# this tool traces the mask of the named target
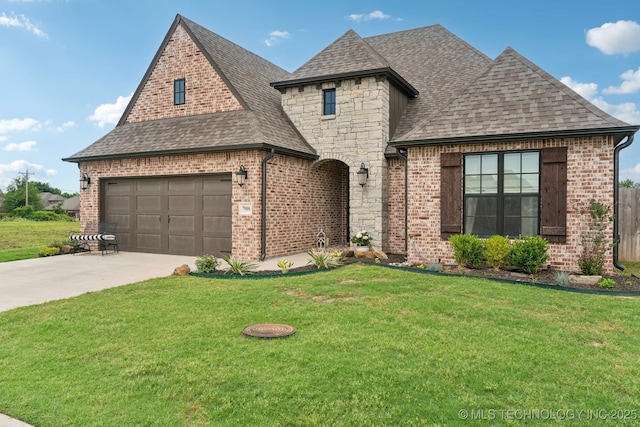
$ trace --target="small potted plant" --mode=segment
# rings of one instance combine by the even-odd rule
[[[368,251],[371,243],[371,238],[368,232],[364,230],[360,230],[351,238],[351,242],[356,246],[356,251],[363,252]]]

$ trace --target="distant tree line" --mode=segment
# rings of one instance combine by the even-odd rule
[[[639,182],[635,182],[630,179],[626,179],[624,180],[619,182],[619,187],[622,188],[633,188],[640,189],[640,184]]]
[[[16,209],[25,207],[28,199],[28,206],[33,208],[33,211],[39,211],[44,209],[44,205],[40,195],[43,192],[47,192],[61,196],[65,198],[71,198],[79,193],[70,194],[63,192],[59,189],[54,187],[47,183],[28,180],[28,197],[27,194],[27,189],[25,185],[26,180],[23,176],[15,177],[7,187],[6,193],[0,192],[4,197],[1,212],[15,213]],[[63,211],[57,213],[65,213]]]

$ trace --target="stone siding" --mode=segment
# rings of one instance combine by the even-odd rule
[[[419,235],[413,238],[418,251],[409,248],[409,261],[413,263],[422,263],[440,260],[448,264],[455,264],[451,243],[440,239],[440,154],[446,152],[478,153],[476,152],[539,149],[549,147],[568,147],[567,182],[567,241],[563,244],[549,244],[549,263],[555,270],[578,271],[578,259],[582,250],[581,235],[589,226],[584,216],[577,211],[576,206],[587,203],[593,198],[606,205],[613,206],[613,142],[610,137],[593,137],[540,140],[505,143],[494,143],[410,148],[408,152],[409,160],[409,228],[409,235]],[[613,272],[612,253],[610,249],[605,256],[605,272]],[[607,232],[608,243],[613,243],[613,227],[611,224]]]

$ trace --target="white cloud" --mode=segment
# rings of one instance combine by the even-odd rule
[[[607,88],[603,90],[603,93],[608,94],[631,94],[640,91],[640,66],[636,71],[632,70],[629,70],[623,73],[620,77],[622,78],[623,82],[620,86],[616,87],[612,86]]]
[[[14,131],[20,131],[32,129],[35,130],[39,130],[39,123],[37,120],[30,118],[23,119],[0,120],[0,134],[5,134]]]
[[[620,181],[624,180],[629,179],[635,182],[640,182],[640,163],[639,163],[634,166],[634,167],[626,169],[621,170],[620,173]],[[622,150],[623,155],[625,150]]]
[[[599,27],[590,29],[586,33],[586,40],[587,44],[598,49],[604,53],[609,55],[621,53],[626,54],[640,50],[640,26],[637,22],[633,21],[620,20],[615,23],[606,23]]]
[[[3,135],[0,135],[0,142],[3,142],[8,140],[8,137]]]
[[[0,16],[0,26],[26,29],[28,31],[41,38],[48,38],[47,34],[36,26],[31,23],[28,18],[23,15],[16,15],[9,17],[3,12]]]
[[[71,128],[75,127],[78,125],[73,121],[67,121],[61,125],[54,128],[55,131],[58,132],[63,132],[68,129]]]
[[[589,99],[596,95],[598,90],[598,85],[594,83],[580,83],[573,80],[570,76],[565,76],[560,79],[561,82],[579,94],[584,98]]]
[[[16,151],[21,152],[34,151],[35,147],[38,143],[35,141],[24,141],[26,142],[18,143],[11,143],[5,146],[4,149],[6,151]]]
[[[7,185],[11,183],[14,178],[18,177],[18,173],[24,173],[27,169],[31,173],[40,173],[45,172],[45,174],[50,175],[52,170],[46,170],[44,166],[26,161],[27,160],[17,160],[7,164],[0,164],[0,188],[6,189]],[[30,179],[38,180],[37,174],[34,178],[30,176]]]
[[[125,97],[119,96],[114,104],[103,104],[97,107],[92,115],[88,119],[92,121],[98,122],[98,126],[101,128],[108,124],[117,124],[133,95],[133,93]]]
[[[385,13],[379,10],[375,10],[367,14],[351,14],[346,18],[352,21],[357,22],[373,20],[389,20],[400,21],[403,19],[397,18],[393,18],[392,16]]]
[[[264,40],[265,45],[269,47],[279,43],[284,39],[288,39],[290,35],[287,31],[280,31],[276,30],[269,33],[269,38]]]

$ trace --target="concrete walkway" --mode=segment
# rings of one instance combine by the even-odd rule
[[[186,264],[194,271],[196,257],[125,252],[113,253],[102,256],[100,252],[89,252],[75,255],[66,255],[0,263],[0,312],[20,307],[44,303],[48,301],[70,298],[86,293],[137,282],[153,278],[170,276],[176,267]],[[293,262],[295,267],[305,266],[310,258],[305,252],[288,256],[268,258],[261,262],[256,262],[258,270],[269,271],[280,271],[276,263],[280,260],[286,258]],[[30,425],[0,413],[0,427],[30,427]],[[227,265],[221,260],[221,267]]]

